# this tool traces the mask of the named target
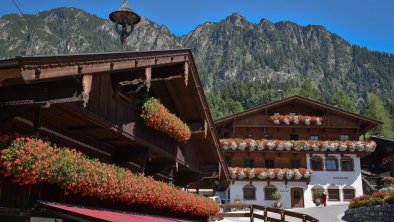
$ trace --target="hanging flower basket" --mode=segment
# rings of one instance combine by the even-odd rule
[[[190,139],[191,135],[191,131],[189,127],[180,119],[175,115],[169,112],[169,111],[165,106],[161,104],[159,100],[152,97],[145,101],[142,107],[141,115],[146,125],[152,127],[161,132],[165,133],[179,142],[184,142]]]
[[[276,115],[272,116],[269,116],[269,120],[275,124],[279,125],[281,124],[290,125],[292,124],[297,125],[310,125],[312,124],[320,126],[323,122],[323,117],[315,116],[292,115],[291,115]]]
[[[293,169],[289,169],[285,168],[283,169],[277,168],[273,169],[269,168],[241,168],[235,167],[237,168],[228,168],[230,174],[232,178],[233,179],[237,179],[241,180],[246,179],[257,179],[261,180],[270,179],[284,180],[285,179],[290,180],[294,180],[309,179],[313,171],[305,168]]]
[[[73,149],[63,148],[58,148],[43,140],[37,139],[19,137],[14,140],[7,149],[1,150],[0,165],[0,170],[3,175],[7,177],[11,177],[12,181],[22,186],[25,185],[46,182],[59,185],[64,190],[66,195],[72,193],[109,200],[124,202],[130,204],[136,204],[161,209],[169,210],[173,213],[185,213],[199,217],[206,217],[211,216],[219,212],[219,207],[217,203],[202,196],[197,195],[185,192],[170,184],[164,182],[156,181],[151,177],[145,177],[141,175],[132,173],[130,170],[101,162],[96,159],[90,159],[83,154]]]
[[[260,140],[232,138],[228,138],[226,139],[221,139],[220,141],[222,149],[232,151],[240,150],[241,151],[262,151],[266,150],[287,151],[308,151],[310,150],[318,152],[321,151],[338,152],[336,151],[345,152],[373,152],[376,148],[377,144],[373,141],[318,141],[302,140],[298,141],[288,140]]]

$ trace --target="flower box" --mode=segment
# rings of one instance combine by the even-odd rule
[[[175,115],[169,112],[169,111],[165,106],[161,104],[159,100],[152,97],[145,101],[142,107],[141,115],[146,125],[152,127],[161,132],[165,133],[179,142],[184,142],[190,139],[191,135],[191,131],[189,127],[180,119]]]
[[[292,115],[291,115],[276,115],[272,116],[269,116],[269,120],[275,124],[278,125],[282,124],[287,125],[293,124],[294,125],[309,125],[313,124],[319,126],[323,123],[323,117],[315,116]]]
[[[262,151],[266,150],[287,151],[305,151],[326,152],[324,151],[333,152],[373,152],[377,146],[374,141],[319,141],[301,140],[297,141],[287,140],[267,140],[265,139],[261,140],[245,139],[247,140],[236,138],[229,138],[220,140],[221,146],[223,150],[234,151],[238,150],[243,151]]]
[[[289,169],[285,168],[283,169],[277,168],[271,169],[273,168],[241,168],[235,167],[237,168],[228,168],[230,175],[232,179],[237,179],[241,180],[248,179],[253,179],[264,180],[268,179],[287,180],[294,180],[309,179],[313,171],[308,169],[303,168],[297,169]]]
[[[83,196],[90,196],[98,198],[151,207],[158,210],[163,209],[168,210],[173,213],[184,213],[199,217],[206,217],[211,216],[219,212],[219,207],[216,202],[202,196],[185,192],[174,186],[164,182],[156,181],[151,177],[146,177],[142,175],[132,173],[130,170],[109,164],[103,163],[96,159],[91,159],[74,149],[60,148],[53,146],[49,143],[39,139],[19,137],[12,141],[8,141],[9,146],[1,151],[0,164],[0,171],[5,177],[10,177],[12,181],[22,186],[35,183],[46,182],[59,185],[64,190],[66,195],[70,193],[80,194]]]

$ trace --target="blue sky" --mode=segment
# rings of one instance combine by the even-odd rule
[[[182,35],[187,33],[206,21],[218,21],[228,16],[233,12],[237,12],[251,22],[258,23],[262,17],[274,22],[288,20],[302,25],[313,24],[325,26],[328,30],[341,36],[351,43],[367,47],[372,50],[376,50],[394,53],[394,0],[196,0],[192,1],[182,0],[129,0],[131,7],[139,14],[159,24],[164,24],[175,34]],[[122,0],[15,0],[24,13],[35,13],[57,7],[77,7],[106,19],[110,12],[120,7]],[[0,15],[18,12],[11,0],[1,0],[0,9]]]

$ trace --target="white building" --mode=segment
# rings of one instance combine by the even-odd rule
[[[380,124],[381,122],[298,96],[294,96],[221,119],[215,122],[224,152],[228,163],[231,180],[218,194],[230,203],[244,203],[271,206],[274,202],[272,195],[274,191],[279,191],[282,196],[281,202],[284,208],[311,207],[315,205],[314,200],[319,197],[314,190],[323,189],[327,194],[327,205],[347,202],[356,196],[363,195],[360,158],[375,150],[376,144],[372,141],[358,141],[359,137]]]

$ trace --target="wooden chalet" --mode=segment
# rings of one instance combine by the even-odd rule
[[[268,205],[272,204],[272,193],[279,190],[282,194],[282,199],[285,208],[313,206],[311,190],[320,187],[327,190],[331,201],[346,201],[352,196],[362,194],[360,174],[360,158],[372,151],[375,144],[367,142],[359,142],[359,137],[366,134],[370,130],[378,126],[381,122],[322,103],[299,96],[294,96],[267,104],[217,120],[215,123],[226,158],[230,173],[230,182],[222,194],[223,198],[232,203],[239,202]],[[360,143],[360,150],[356,145]],[[272,177],[268,175],[276,173]]]
[[[227,165],[224,158],[199,78],[197,70],[191,50],[179,50],[121,53],[89,54],[49,56],[26,56],[0,61],[0,128],[2,132],[16,132],[26,135],[40,135],[61,146],[73,147],[91,157],[99,158],[102,162],[113,163],[157,179],[171,182],[177,186],[184,187],[191,183],[213,184],[213,180],[228,178]],[[127,206],[75,195],[65,197],[58,187],[51,185],[42,185],[23,187],[14,184],[8,178],[0,177],[0,214],[9,219],[17,215],[34,215],[32,209],[38,200],[71,203],[82,205],[127,210]],[[140,108],[143,100],[148,97],[157,97],[164,106],[188,125],[192,132],[191,139],[186,142],[179,142],[165,134],[145,125],[141,117]]]

